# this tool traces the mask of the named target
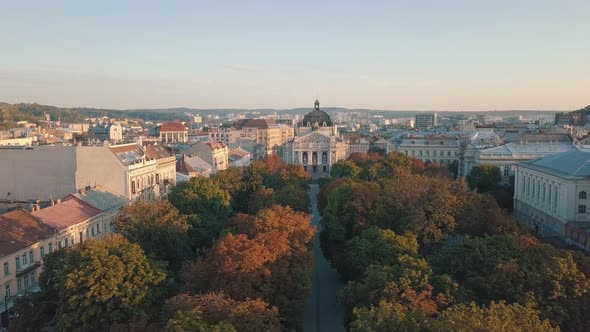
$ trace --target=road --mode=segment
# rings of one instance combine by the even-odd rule
[[[319,234],[320,228],[320,217],[317,208],[317,196],[319,189],[318,184],[311,184],[309,191],[312,207],[312,216],[311,223],[317,227],[314,237],[314,263],[313,284],[311,294],[307,300],[305,311],[304,332],[334,332],[345,331],[343,320],[343,308],[337,301],[337,295],[342,286],[340,281],[338,272],[330,266],[330,264],[323,255],[320,246]]]

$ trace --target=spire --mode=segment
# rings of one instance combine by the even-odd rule
[[[315,110],[319,110],[320,103],[319,102],[317,98],[314,103],[314,108]]]

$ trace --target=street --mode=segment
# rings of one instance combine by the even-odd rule
[[[317,227],[314,237],[314,268],[312,292],[306,303],[305,314],[304,331],[309,332],[332,332],[345,331],[343,320],[343,309],[340,303],[337,302],[337,295],[342,286],[339,277],[338,272],[330,266],[330,264],[323,255],[320,246],[319,234],[320,230],[320,217],[317,208],[317,195],[320,187],[316,184],[311,184],[309,191],[312,207],[312,216],[311,223]]]

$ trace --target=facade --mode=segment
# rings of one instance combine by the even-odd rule
[[[20,201],[38,199],[46,201],[56,197],[63,197],[68,194],[89,187],[100,185],[129,200],[144,199],[154,199],[160,195],[160,186],[156,181],[156,175],[159,174],[160,179],[174,181],[176,174],[168,174],[177,170],[167,165],[172,163],[166,159],[154,159],[147,155],[141,146],[135,143],[110,146],[37,146],[25,149],[13,150],[0,150],[0,174],[6,174],[5,178],[0,183],[0,198]]]
[[[15,297],[27,291],[38,291],[38,278],[41,271],[42,260],[45,253],[49,253],[47,244],[51,239],[55,231],[24,210],[16,210],[11,212],[0,215],[0,265],[2,269],[0,273],[0,312],[4,321],[7,317],[6,309],[10,309],[14,304]]]
[[[349,152],[350,154],[355,153],[369,153],[370,142],[357,136],[350,136],[348,144],[349,148]]]
[[[120,208],[127,203],[125,199],[102,189],[94,189],[66,196],[63,200],[59,200],[52,205],[43,209],[39,209],[34,205],[32,213],[21,209],[0,215],[0,265],[2,269],[0,273],[0,313],[12,307],[15,297],[26,292],[38,292],[38,279],[45,255],[52,252],[84,241],[88,239],[102,236],[111,232],[111,223]]]
[[[167,144],[188,143],[188,128],[179,122],[167,122],[156,128],[156,135],[159,136],[162,143]]]
[[[160,188],[159,196],[166,197],[171,190],[171,188],[176,182],[176,157],[172,154],[162,145],[156,143],[152,144],[147,144],[143,146],[146,154],[151,160],[155,160],[157,165],[155,176],[155,182]]]
[[[241,139],[246,140],[250,139],[264,147],[264,155],[254,155],[255,159],[259,159],[267,155],[278,155],[279,153],[280,146],[293,139],[294,137],[294,128],[284,125],[280,125],[271,119],[243,119],[233,124],[235,128],[241,131],[240,136]]]
[[[415,116],[415,120],[414,127],[420,130],[425,130],[432,129],[437,126],[437,113],[425,113],[421,114],[416,114]]]
[[[302,165],[305,170],[313,177],[323,177],[330,175],[331,167],[336,161],[348,158],[349,154],[348,144],[341,138],[337,136],[337,130],[330,118],[326,113],[320,110],[318,101],[316,100],[313,111],[305,115],[298,129],[298,136],[285,144],[283,150],[282,159],[285,164],[291,164]]]
[[[22,138],[14,138],[0,139],[0,146],[31,146],[33,142],[33,137],[24,137]]]
[[[460,159],[461,145],[457,136],[435,135],[408,135],[403,137],[402,137],[394,149],[398,152],[410,157],[419,159],[427,163],[429,162],[447,165]]]
[[[590,217],[588,213],[590,186],[590,153],[576,148],[566,152],[550,155],[539,159],[518,163],[516,166],[514,200],[514,215],[522,223],[532,228],[543,236],[558,236],[564,239],[569,225],[575,225],[582,227],[590,225]]]
[[[233,128],[212,128],[209,132],[210,141],[218,142],[222,142],[227,145],[236,143],[241,136],[242,130],[237,130]]]

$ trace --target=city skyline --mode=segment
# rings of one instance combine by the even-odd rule
[[[68,107],[76,106],[121,109],[188,107],[198,109],[251,109],[264,108],[287,109],[307,106],[307,101],[317,97],[326,105],[355,109],[447,111],[528,110],[574,110],[587,106],[587,88],[590,84],[590,43],[584,34],[590,30],[590,22],[584,20],[590,4],[582,1],[553,2],[545,1],[497,2],[486,4],[463,1],[408,3],[375,1],[369,6],[348,2],[275,4],[271,2],[239,3],[186,3],[104,2],[92,4],[58,1],[50,4],[39,2],[31,9],[20,3],[3,3],[3,11],[9,13],[0,23],[5,50],[0,63],[0,102],[32,102]]]

